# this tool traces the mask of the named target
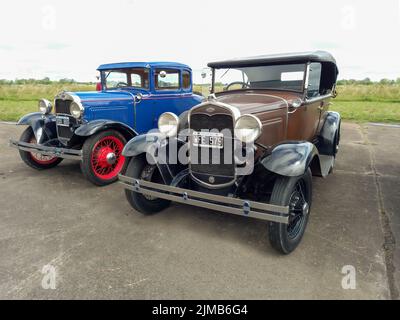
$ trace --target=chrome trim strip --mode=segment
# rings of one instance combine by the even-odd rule
[[[25,151],[30,152],[34,152],[49,156],[55,156],[60,158],[76,160],[82,160],[82,150],[78,150],[62,148],[45,146],[31,143],[28,143],[11,139],[9,141],[9,146]]]
[[[126,189],[143,194],[150,195],[156,197],[173,201],[214,210],[238,215],[263,220],[287,224],[288,222],[289,207],[275,205],[257,202],[211,194],[176,187],[132,178],[119,174],[119,183],[123,185]]]

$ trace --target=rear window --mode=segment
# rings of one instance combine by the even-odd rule
[[[160,70],[160,69],[155,71],[155,86],[157,90],[166,90],[179,89],[180,87],[180,82],[179,78],[180,74],[179,75],[179,70],[166,70],[164,69]]]

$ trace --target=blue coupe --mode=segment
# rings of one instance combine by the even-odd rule
[[[10,145],[19,149],[21,158],[26,164],[35,169],[45,169],[54,167],[61,162],[64,158],[80,160],[82,171],[86,178],[96,185],[105,185],[115,181],[118,175],[126,167],[126,162],[121,153],[127,141],[139,134],[144,133],[157,126],[159,116],[168,111],[178,115],[202,101],[202,96],[193,93],[192,76],[192,71],[190,67],[184,64],[168,62],[130,62],[124,63],[103,64],[99,68],[102,90],[98,92],[61,92],[54,99],[54,111],[51,103],[43,98],[39,102],[39,112],[28,114],[20,119],[17,125],[28,125],[19,141],[10,140]]]

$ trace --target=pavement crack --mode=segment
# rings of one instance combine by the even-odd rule
[[[376,160],[375,153],[372,147],[373,144],[368,140],[368,134],[363,126],[359,126],[361,134],[363,138],[365,143],[368,148],[370,156],[370,163],[373,174],[375,186],[376,186],[378,202],[379,215],[381,223],[381,226],[384,238],[383,248],[387,275],[389,288],[389,294],[391,299],[395,300],[400,298],[399,294],[399,290],[396,286],[395,277],[394,277],[396,268],[393,261],[394,257],[394,253],[396,246],[396,241],[390,226],[390,219],[388,213],[386,212],[383,197],[382,187],[380,181],[380,175],[377,170],[376,165]]]

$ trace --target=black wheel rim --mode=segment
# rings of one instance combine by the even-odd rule
[[[307,191],[305,181],[301,178],[296,184],[291,194],[289,204],[289,222],[287,228],[288,238],[292,239],[296,238],[301,232],[304,226],[309,210],[308,192]]]

